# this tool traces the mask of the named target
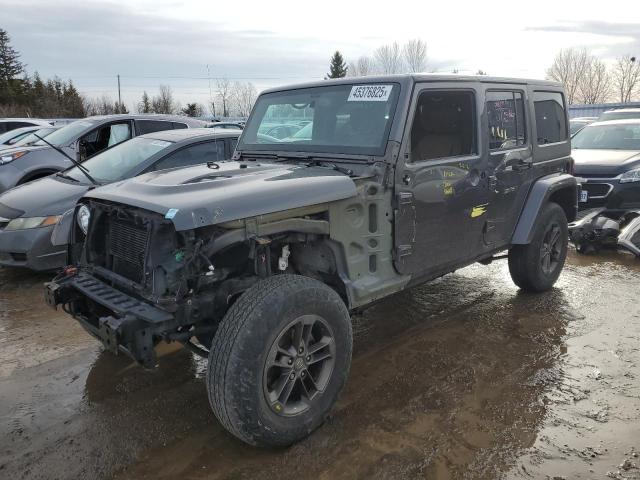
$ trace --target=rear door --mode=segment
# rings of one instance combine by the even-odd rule
[[[487,137],[488,161],[488,181],[489,197],[487,209],[487,220],[484,235],[487,250],[493,250],[509,243],[514,228],[527,195],[532,178],[533,166],[533,154],[531,138],[531,129],[529,100],[526,85],[488,84],[485,91],[485,109],[483,134]]]
[[[482,234],[487,197],[486,176],[486,158],[481,153],[479,114],[482,110],[483,94],[482,86],[477,82],[432,83],[417,84],[401,150],[402,154],[396,170],[395,249],[395,266],[402,273],[427,275],[448,270],[483,251]]]

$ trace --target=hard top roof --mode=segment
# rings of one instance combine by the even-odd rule
[[[394,83],[407,84],[417,82],[473,82],[490,83],[529,84],[557,88],[561,88],[561,84],[554,81],[534,79],[528,79],[504,77],[497,77],[482,75],[435,74],[429,73],[417,73],[413,74],[377,75],[362,77],[348,77],[337,79],[332,79],[289,85],[268,89],[262,93],[268,93],[303,88],[347,84],[367,84]]]

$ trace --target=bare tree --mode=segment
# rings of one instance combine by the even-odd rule
[[[108,95],[102,95],[101,97],[93,98],[84,97],[82,100],[84,112],[87,116],[98,115],[109,115],[121,113],[128,113],[128,110],[124,104],[120,104],[116,101],[114,102]]]
[[[235,111],[240,117],[247,117],[250,113],[257,96],[257,91],[254,85],[250,82],[243,83],[239,82],[235,82],[231,89],[231,97]]]
[[[348,69],[348,76],[352,77],[365,76],[371,75],[375,73],[375,62],[371,57],[367,56],[360,56],[356,62],[350,62]]]
[[[565,91],[567,102],[571,104],[578,100],[579,88],[579,84],[580,80],[584,74],[587,66],[589,55],[586,49],[578,49],[570,48],[568,49],[562,49],[555,57],[552,65],[547,71],[547,77],[563,84]]]
[[[618,58],[613,68],[611,76],[614,89],[618,100],[625,103],[633,100],[636,95],[640,95],[640,62],[637,61],[636,58],[629,55],[626,55]]]
[[[232,87],[231,80],[224,78],[217,80],[217,94],[219,98],[222,105],[222,117],[228,117],[229,115],[230,99]]]
[[[379,69],[383,74],[392,74],[401,73],[403,69],[403,60],[401,50],[397,42],[381,46],[373,53]]]
[[[578,101],[585,104],[595,104],[604,103],[609,99],[611,91],[610,82],[610,76],[607,70],[606,64],[598,58],[592,55],[588,55],[583,74],[578,80]]]
[[[426,71],[427,65],[427,44],[423,40],[417,39],[410,40],[403,46],[402,51],[403,59],[408,71],[414,73]]]
[[[174,114],[180,110],[180,106],[174,99],[171,87],[166,85],[160,85],[158,95],[153,97],[151,101],[151,106],[154,113],[163,114]]]

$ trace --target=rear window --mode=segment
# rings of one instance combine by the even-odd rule
[[[565,109],[563,95],[559,92],[554,92],[536,91],[534,94],[534,104],[538,145],[542,145],[560,142],[567,140],[567,129]]]

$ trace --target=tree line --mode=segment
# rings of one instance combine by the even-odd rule
[[[11,46],[9,34],[0,27],[0,117],[80,118],[84,116],[129,113],[128,107],[106,95],[91,97],[80,94],[71,80],[63,80],[57,77],[43,80],[37,72],[30,76],[26,69],[26,65],[20,60],[20,54]],[[170,86],[160,85],[157,94],[151,96],[144,90],[140,101],[131,110],[141,113],[177,114],[200,118],[209,112],[212,116],[223,117],[235,116],[247,117],[257,97],[257,90],[251,82],[232,82],[227,79],[217,79],[215,92],[207,106],[197,102],[188,102],[183,106],[176,99]]]
[[[569,104],[595,104],[611,102],[618,102],[625,103],[640,99],[640,63],[631,55],[619,56],[613,64],[608,64],[585,48],[570,48],[561,50],[555,57],[551,66],[547,71],[548,78],[564,84],[566,98]]]

